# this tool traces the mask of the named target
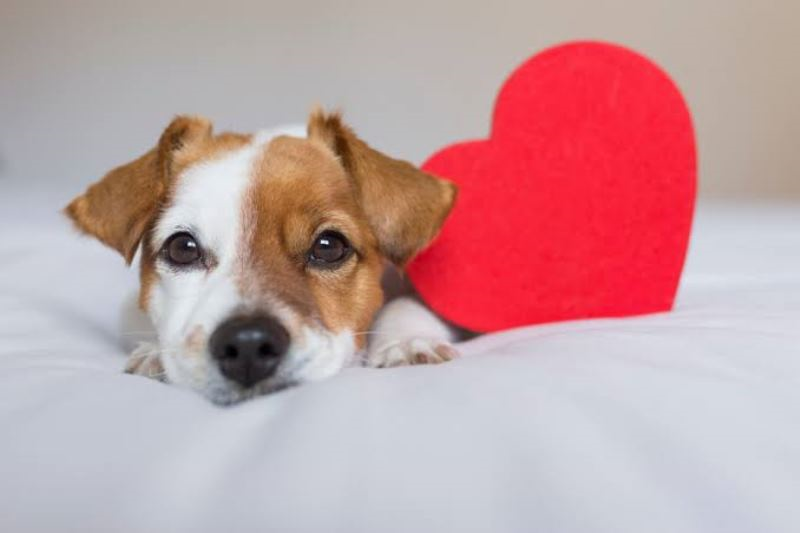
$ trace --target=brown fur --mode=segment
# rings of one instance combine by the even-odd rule
[[[378,246],[365,215],[357,201],[349,179],[335,158],[323,147],[302,139],[279,137],[270,143],[255,169],[255,178],[249,199],[245,222],[247,241],[242,248],[248,252],[242,291],[259,294],[265,292],[273,294],[309,321],[319,321],[332,332],[345,328],[360,331],[366,330],[382,301],[380,278],[383,266]],[[306,257],[315,237],[324,229],[336,229],[347,237],[356,253],[338,269],[326,270],[306,266]]]
[[[152,226],[159,211],[169,204],[169,199],[176,177],[188,166],[201,160],[216,157],[226,151],[242,146],[249,141],[251,136],[225,133],[212,137],[212,125],[206,118],[179,115],[165,129],[155,147],[137,159],[112,170],[80,196],[75,199],[63,210],[79,230],[92,236],[121,253],[129,265],[132,261],[139,243],[143,241],[143,250],[140,275],[141,279],[140,306],[145,309],[148,289],[155,281],[155,253],[149,241],[148,231]]]
[[[308,124],[308,135],[310,139],[323,142],[338,156],[358,192],[359,201],[379,241],[382,251],[387,258],[401,266],[429,243],[438,232],[455,201],[457,190],[453,184],[425,173],[410,163],[391,158],[371,148],[354,134],[350,128],[343,124],[338,114],[326,114],[316,109],[310,116]]]
[[[201,138],[210,136],[211,126],[207,120],[194,117],[176,117],[164,131],[156,147],[135,160],[112,170],[80,196],[75,199],[65,208],[65,212],[73,221],[78,229],[93,236],[122,254],[127,263],[131,262],[146,228],[155,216],[160,203],[167,191],[173,172],[174,156],[185,146]]]
[[[272,293],[308,320],[319,320],[330,330],[366,331],[383,300],[381,281],[385,257],[402,265],[432,239],[452,206],[456,190],[452,184],[425,174],[408,163],[392,159],[370,148],[342,124],[338,116],[313,112],[309,120],[309,140],[277,137],[267,147],[255,169],[255,179],[244,218],[245,242],[241,249],[248,251],[242,286],[245,293]],[[316,236],[324,229],[334,229],[344,234],[355,250],[353,256],[338,269],[328,270],[306,266],[306,255]]]
[[[280,136],[268,144],[255,166],[252,186],[248,193],[243,215],[244,240],[241,244],[240,291],[256,304],[271,297],[278,298],[306,322],[323,324],[328,330],[366,331],[382,302],[381,276],[385,257],[401,266],[428,243],[438,231],[455,200],[456,188],[450,183],[428,175],[407,162],[395,160],[368,147],[337,116],[315,111],[308,120],[308,140]],[[142,242],[140,306],[146,308],[151,285],[157,281],[155,264],[157,253],[149,235],[159,212],[169,204],[175,183],[187,167],[244,146],[252,138],[246,135],[222,134],[213,137],[210,121],[194,117],[177,117],[164,131],[157,146],[135,161],[113,170],[65,209],[78,228],[120,252],[129,264]],[[334,229],[346,235],[356,253],[337,269],[321,269],[306,265],[306,257],[315,237],[324,229]]]

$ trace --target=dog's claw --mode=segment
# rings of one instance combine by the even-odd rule
[[[442,341],[425,339],[405,339],[378,348],[368,356],[367,365],[380,368],[426,364],[440,364],[459,357],[459,353],[451,344]]]
[[[166,381],[164,369],[159,356],[150,346],[141,346],[132,352],[127,361],[124,371],[126,374],[139,375],[161,381]]]

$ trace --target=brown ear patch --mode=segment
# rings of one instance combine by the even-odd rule
[[[391,158],[372,148],[356,136],[350,128],[343,124],[338,114],[326,114],[320,110],[314,110],[310,116],[308,123],[308,139],[325,144],[338,158],[355,185],[361,205],[378,239],[383,254],[398,265],[403,265],[430,242],[435,237],[454,203],[457,192],[455,184],[428,174],[408,162]]]
[[[157,146],[135,160],[111,170],[101,180],[90,186],[84,194],[75,199],[63,210],[79,230],[95,237],[105,244],[116,250],[130,263],[148,225],[154,217],[167,191],[171,177],[175,174],[176,163],[180,165],[182,152],[211,136],[211,124],[206,118],[179,116],[172,121],[162,134]]]
[[[66,214],[80,231],[91,235],[122,254],[127,263],[131,262],[139,242],[148,222],[152,218],[163,190],[163,185],[157,178],[158,173],[157,150],[151,150],[136,160],[111,171],[100,181],[90,186],[86,192],[72,201],[65,209]]]

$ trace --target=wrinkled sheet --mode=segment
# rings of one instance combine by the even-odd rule
[[[35,193],[0,198],[0,531],[155,532],[281,531],[370,532],[479,531],[800,532],[800,206],[701,205],[696,221],[687,268],[673,313],[623,319],[585,321],[526,328],[485,336],[459,346],[465,356],[451,364],[386,370],[352,369],[326,382],[305,386],[229,408],[216,408],[194,393],[120,372],[125,360],[118,315],[122,302],[136,286],[136,277],[113,252],[75,234]]]

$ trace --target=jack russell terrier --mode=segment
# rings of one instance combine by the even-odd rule
[[[136,160],[112,170],[64,210],[78,228],[121,253],[129,265],[139,249],[141,285],[137,304],[154,325],[157,343],[140,345],[130,356],[125,371],[159,379],[195,390],[216,403],[229,404],[291,386],[332,376],[346,366],[359,364],[376,367],[445,362],[458,355],[450,344],[458,332],[409,295],[384,302],[386,275],[394,265],[401,268],[435,237],[453,205],[457,192],[454,184],[427,174],[409,163],[391,158],[367,146],[338,116],[317,110],[309,118],[306,138],[264,132],[254,135],[212,132],[212,124],[204,118],[180,115],[169,124],[155,147]]]

